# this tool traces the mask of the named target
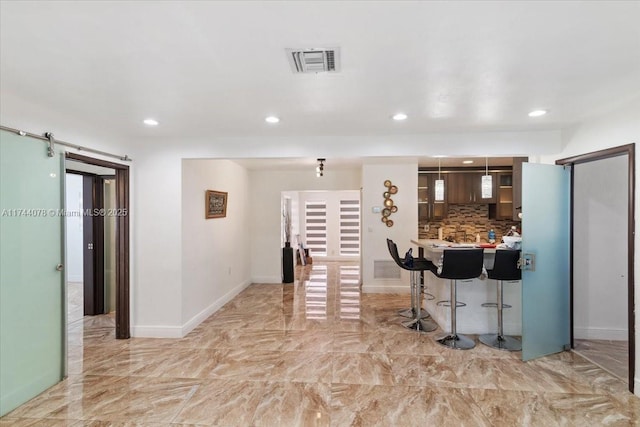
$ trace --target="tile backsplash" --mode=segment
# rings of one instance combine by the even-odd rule
[[[514,224],[520,232],[521,223],[510,220],[501,220],[489,219],[488,214],[488,205],[484,204],[471,204],[467,205],[459,204],[453,204],[449,206],[447,218],[442,220],[422,221],[419,222],[419,238],[424,238],[437,239],[438,235],[438,228],[443,226],[443,238],[451,236],[457,241],[475,241],[476,234],[480,234],[481,242],[487,242],[489,229],[493,229],[496,234],[496,241],[499,242],[502,237]]]

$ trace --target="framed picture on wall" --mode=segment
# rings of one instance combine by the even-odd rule
[[[226,217],[227,201],[228,192],[223,192],[210,190],[206,190],[205,199],[205,219],[217,218],[221,218]]]

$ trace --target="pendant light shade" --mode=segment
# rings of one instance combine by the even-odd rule
[[[444,181],[441,177],[441,161],[442,160],[438,159],[439,164],[438,177],[434,184],[435,193],[434,198],[435,201],[444,201]]]
[[[482,178],[481,183],[481,197],[484,199],[492,197],[492,176],[488,174],[488,158],[485,158],[485,174]]]

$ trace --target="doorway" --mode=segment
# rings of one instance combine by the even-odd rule
[[[83,314],[98,314],[114,311],[115,339],[130,339],[129,272],[129,166],[70,153],[66,153],[66,169],[73,171],[83,177],[83,189],[82,214],[83,232],[81,253],[83,286]]]
[[[65,221],[67,285],[67,324],[71,325],[87,316],[109,314],[113,317],[115,310],[115,216],[107,214],[115,211],[115,170],[69,160],[65,164],[66,171],[65,182]]]
[[[635,363],[634,292],[634,206],[635,146],[631,144],[558,161],[557,164],[572,164],[572,170],[571,309],[571,346],[573,350],[627,383],[633,393]]]

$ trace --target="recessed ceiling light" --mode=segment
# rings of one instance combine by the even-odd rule
[[[545,110],[534,110],[528,113],[529,118],[530,117],[539,117],[544,115],[548,112]]]
[[[464,164],[471,164],[475,162],[472,160],[465,160],[461,162]]]
[[[148,118],[144,120],[143,123],[148,126],[156,126],[160,123],[156,120],[151,118]]]
[[[274,116],[269,116],[265,118],[265,121],[268,123],[274,124],[279,122],[281,120],[278,117]]]
[[[406,120],[408,116],[404,113],[398,113],[392,116],[393,120],[400,121]]]

